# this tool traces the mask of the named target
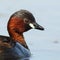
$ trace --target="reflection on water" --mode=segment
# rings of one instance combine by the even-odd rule
[[[20,60],[31,60],[28,58],[20,58],[22,59],[17,59]]]
[[[14,57],[10,57],[12,56],[8,57],[8,56],[4,58],[3,56],[0,56],[0,60],[29,60],[31,58],[29,57],[18,57],[20,58]]]

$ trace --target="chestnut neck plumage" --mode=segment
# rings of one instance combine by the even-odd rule
[[[16,42],[18,42],[23,46],[28,49],[28,47],[24,39],[23,32],[25,31],[24,27],[23,20],[19,18],[15,17],[14,17],[10,18],[10,19],[8,23],[8,26],[7,26],[10,37]],[[21,25],[22,23],[23,25]]]

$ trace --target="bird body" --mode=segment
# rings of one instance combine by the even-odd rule
[[[1,36],[0,34],[0,60],[1,58],[1,57],[5,59],[10,58],[16,58],[14,59],[21,57],[29,57],[31,54],[29,49],[26,43],[24,38],[23,33],[28,31],[29,30],[33,28],[33,29],[44,30],[44,28],[38,24],[36,22],[34,17],[32,13],[26,10],[21,10],[19,11],[18,11],[13,14],[12,15],[9,20],[7,25],[7,29],[10,36]]]

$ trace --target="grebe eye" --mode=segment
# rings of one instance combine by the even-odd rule
[[[29,21],[27,18],[26,18],[24,18],[24,23],[27,23],[28,25]]]

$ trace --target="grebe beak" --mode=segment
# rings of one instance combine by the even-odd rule
[[[36,23],[30,23],[29,26],[33,29],[44,30],[44,28],[38,24]]]

